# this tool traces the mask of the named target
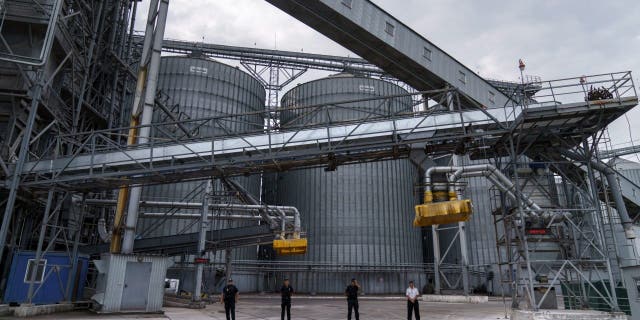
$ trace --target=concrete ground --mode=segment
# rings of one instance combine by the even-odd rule
[[[446,319],[450,320],[461,319],[505,319],[504,306],[501,301],[492,299],[488,303],[480,304],[440,303],[420,302],[421,319]],[[191,309],[164,307],[165,315],[98,315],[85,311],[80,311],[40,316],[34,319],[171,319],[175,320],[182,319],[196,320],[203,319],[226,319],[223,306],[218,303],[209,305],[204,309]],[[327,320],[346,319],[346,300],[341,297],[317,297],[299,296],[293,298],[292,319],[301,320]],[[402,298],[362,297],[360,301],[360,315],[362,320],[369,320],[378,319],[383,320],[406,319],[406,302]],[[273,320],[280,319],[280,311],[279,298],[275,296],[242,296],[236,310],[236,320]]]

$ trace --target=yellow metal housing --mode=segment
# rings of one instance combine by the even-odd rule
[[[427,203],[415,206],[416,215],[413,224],[416,227],[420,227],[441,224],[453,223],[468,220],[472,212],[472,205],[471,200],[460,200],[446,201],[434,203]]]
[[[273,247],[278,255],[292,255],[305,254],[307,250],[307,239],[286,239],[282,240],[273,240]]]

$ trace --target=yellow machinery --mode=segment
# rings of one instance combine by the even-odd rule
[[[438,202],[427,202],[423,204],[415,206],[416,215],[413,224],[416,227],[421,227],[442,224],[454,223],[468,220],[472,213],[472,205],[471,200],[454,200]],[[427,199],[427,195],[425,195],[425,199]]]
[[[301,238],[293,239],[278,239],[273,241],[273,247],[278,255],[294,255],[305,254],[307,251],[307,239],[305,238],[299,239]]]

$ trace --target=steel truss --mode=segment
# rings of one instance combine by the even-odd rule
[[[73,272],[77,266],[78,246],[99,241],[92,232],[82,233],[82,229],[94,231],[97,212],[91,208],[78,209],[79,204],[74,201],[85,196],[55,187],[42,194],[34,194],[21,183],[21,178],[6,170],[8,166],[21,169],[26,161],[57,142],[54,136],[92,130],[118,127],[123,103],[131,85],[131,32],[138,2],[127,0],[94,1],[64,0],[35,1],[31,0],[2,0],[0,15],[0,67],[3,71],[4,80],[11,82],[10,87],[4,82],[0,87],[0,120],[3,129],[0,139],[0,175],[5,181],[6,194],[2,195],[3,218],[0,230],[0,261],[3,266],[3,278],[7,275],[13,253],[18,250],[36,250],[36,263],[49,251],[62,251],[68,253],[72,266],[58,266],[56,273],[67,267]],[[65,141],[55,147],[58,155],[73,154],[78,146],[72,141]],[[39,286],[32,283],[29,290],[29,302],[39,290]],[[65,300],[71,300],[71,277],[65,288]],[[24,43],[34,44],[33,50],[25,50]]]
[[[385,105],[406,95],[372,99],[379,101],[378,110],[370,110],[365,120],[357,122],[340,122],[318,125],[308,122],[286,131],[275,128],[242,135],[227,130],[228,134],[214,137],[209,140],[180,140],[162,133],[161,127],[176,125],[177,121],[146,126],[155,134],[149,142],[125,148],[111,139],[121,128],[58,136],[59,141],[72,141],[81,142],[77,152],[69,157],[52,156],[56,148],[48,149],[35,160],[28,163],[22,171],[23,185],[31,187],[44,187],[56,184],[67,184],[69,188],[78,189],[133,184],[167,183],[201,178],[206,174],[229,175],[258,173],[264,170],[286,170],[295,168],[405,157],[411,148],[424,148],[430,154],[448,154],[464,143],[464,148],[474,157],[493,157],[509,154],[503,143],[513,136],[521,141],[517,146],[520,153],[533,152],[558,142],[572,148],[581,142],[575,137],[596,133],[637,103],[633,90],[629,90],[630,73],[621,73],[612,81],[613,91],[626,92],[618,98],[594,103],[586,101],[574,103],[543,102],[525,107],[516,106],[504,108],[446,111],[436,106],[420,112],[390,114],[383,109]],[[360,100],[326,105],[280,109],[280,112],[298,112],[300,117],[328,111],[332,108],[349,107]],[[214,125],[225,129],[229,123],[240,122],[249,114],[183,121],[193,126]],[[444,89],[428,93],[445,97],[452,93],[456,94],[455,89]],[[576,92],[553,93],[561,98]],[[615,86],[620,80],[625,84],[621,87]]]
[[[531,134],[527,124],[515,124],[508,138],[501,141],[503,149],[510,151],[503,157],[497,157],[490,160],[513,178],[518,194],[527,191],[542,194],[554,206],[543,209],[554,217],[550,219],[533,219],[525,204],[508,200],[504,192],[494,188],[493,213],[496,230],[496,241],[500,266],[500,278],[511,290],[513,308],[523,307],[535,310],[547,307],[561,297],[567,309],[581,309],[585,308],[612,311],[628,310],[628,302],[619,299],[617,289],[623,287],[620,264],[637,264],[637,255],[624,237],[621,221],[613,208],[621,208],[609,201],[612,187],[606,184],[603,176],[592,167],[594,159],[598,162],[597,149],[604,130],[598,130],[589,134],[580,125],[574,129],[577,134],[546,144],[534,145],[526,138]],[[542,185],[530,176],[523,177],[518,173],[524,168],[539,168],[546,167],[555,179],[553,184],[558,190]],[[588,102],[586,88],[590,87],[582,78],[581,90],[573,93],[580,95]],[[584,158],[580,159],[560,156],[573,149]],[[555,97],[557,93],[552,84],[550,94]],[[624,250],[632,254],[622,254]],[[568,121],[560,118],[555,121]]]

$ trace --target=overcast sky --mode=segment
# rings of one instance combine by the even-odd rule
[[[517,60],[522,57],[527,65],[526,74],[540,76],[546,80],[617,71],[633,70],[636,85],[640,84],[640,20],[640,1],[636,0],[454,0],[376,0],[374,2],[473,70],[485,77],[510,80],[518,80]],[[170,4],[166,38],[197,41],[229,45],[249,46],[315,53],[356,56],[350,52],[262,0],[173,0]],[[611,132],[616,144],[630,144],[629,127],[624,117],[612,125]],[[627,114],[630,121],[635,144],[640,144],[640,111],[636,108]],[[146,0],[141,3],[136,25],[138,30],[143,30],[148,4]],[[303,82],[318,74],[311,74],[297,82]]]

